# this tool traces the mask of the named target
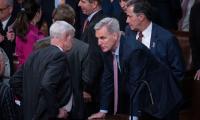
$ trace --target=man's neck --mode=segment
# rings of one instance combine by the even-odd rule
[[[147,21],[143,22],[143,25],[142,25],[139,31],[143,32],[141,31],[143,31],[150,25],[151,21]]]
[[[98,6],[94,9],[93,10],[90,15],[99,11],[102,9],[100,6]]]

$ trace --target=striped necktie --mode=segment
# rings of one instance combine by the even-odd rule
[[[138,36],[138,41],[142,42],[143,35],[142,32],[139,32],[138,34],[139,38]]]
[[[87,18],[84,22],[83,31],[82,32],[86,31],[85,30],[85,28],[86,30],[89,24],[89,20]]]

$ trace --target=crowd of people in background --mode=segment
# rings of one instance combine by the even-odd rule
[[[179,120],[179,113],[184,103],[184,96],[181,89],[180,84],[184,78],[186,67],[180,45],[173,31],[182,31],[189,32],[189,40],[192,53],[192,60],[194,73],[193,80],[200,80],[200,25],[198,13],[200,10],[200,1],[196,0],[0,0],[0,109],[0,120],[72,120],[101,119],[109,115],[124,114],[128,116],[130,120],[138,120],[142,117],[146,117],[153,120]]]

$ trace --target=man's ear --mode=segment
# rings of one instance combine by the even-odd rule
[[[72,25],[73,24],[74,25],[76,21],[74,18]]]
[[[96,1],[94,1],[92,2],[93,8],[97,8],[98,4],[98,2]]]
[[[9,9],[9,13],[12,14],[13,8],[13,6],[10,6]]]
[[[145,19],[145,15],[144,14],[140,14],[138,17],[140,21],[143,21]]]
[[[115,31],[113,34],[112,32],[113,35],[113,37],[116,41],[118,39],[118,35]]]

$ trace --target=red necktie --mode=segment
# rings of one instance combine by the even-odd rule
[[[118,69],[117,60],[115,55],[113,55],[113,64],[114,78],[114,116],[117,112],[118,100]]]
[[[139,35],[138,40],[138,41],[142,42],[143,35],[142,32],[139,32],[138,37]]]
[[[87,28],[89,24],[89,20],[87,18],[84,22],[83,31],[84,32],[86,28]]]

